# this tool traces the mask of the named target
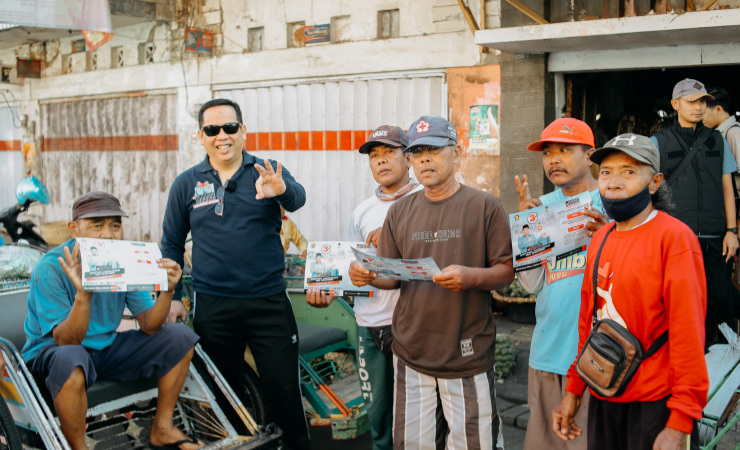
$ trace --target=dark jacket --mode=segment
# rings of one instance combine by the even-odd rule
[[[199,164],[180,174],[171,187],[163,224],[162,249],[163,256],[172,259],[182,265],[186,237],[190,231],[193,243],[192,257],[193,261],[192,282],[195,291],[218,296],[238,298],[256,298],[270,296],[285,290],[286,285],[282,275],[284,268],[284,252],[280,237],[281,221],[280,205],[292,212],[303,206],[306,199],[305,190],[292,176],[286,168],[281,169],[287,190],[277,197],[257,200],[255,184],[259,174],[254,165],[265,165],[265,161],[243,151],[243,166],[231,177],[236,184],[223,195],[223,216],[216,215],[214,210],[218,201],[215,194],[221,185],[217,172],[211,167],[208,156]],[[174,298],[180,298],[182,284],[178,283]],[[277,162],[270,160],[273,168],[277,168]]]
[[[673,172],[677,168],[696,140],[705,139],[701,148],[686,167],[671,184],[673,202],[677,206],[671,214],[688,225],[699,237],[720,237],[725,235],[726,221],[723,188],[722,182],[724,154],[724,141],[720,133],[704,126],[700,121],[694,129],[681,127],[677,119],[671,127],[655,133],[660,153],[660,168],[667,181]]]

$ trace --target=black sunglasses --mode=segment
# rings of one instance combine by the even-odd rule
[[[221,125],[207,125],[202,127],[202,130],[206,136],[211,137],[217,136],[220,132],[222,128],[226,134],[230,135],[235,134],[240,130],[241,124],[236,122],[231,122]]]
[[[218,202],[215,206],[215,214],[219,216],[223,216],[224,208],[224,196],[225,188],[221,187],[217,189],[216,195]]]

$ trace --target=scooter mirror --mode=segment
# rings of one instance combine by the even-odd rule
[[[29,200],[35,201],[44,204],[48,204],[50,200],[47,187],[37,178],[34,176],[30,176],[22,179],[17,186],[16,191],[16,197],[19,204],[24,205]]]

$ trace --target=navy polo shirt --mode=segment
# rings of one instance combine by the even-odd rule
[[[184,245],[189,231],[193,242],[192,256],[193,260],[192,281],[195,291],[224,297],[245,298],[265,297],[285,290],[286,286],[282,275],[284,268],[284,253],[280,237],[281,222],[280,205],[291,213],[306,204],[305,190],[283,166],[282,174],[287,189],[282,195],[268,199],[257,200],[255,184],[259,176],[254,164],[265,165],[264,160],[249,154],[243,150],[243,165],[230,179],[237,184],[232,192],[225,191],[223,199],[223,215],[217,215],[215,209],[218,203],[216,194],[222,186],[217,171],[211,166],[208,156],[199,164],[180,174],[171,186],[163,224],[162,255],[183,265]],[[181,283],[178,283],[174,299],[180,299]],[[277,170],[277,162],[270,160],[273,169]]]

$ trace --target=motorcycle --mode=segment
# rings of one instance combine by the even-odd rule
[[[37,248],[45,252],[48,248],[48,244],[42,236],[35,231],[33,222],[29,220],[17,220],[20,214],[26,212],[31,204],[35,202],[45,204],[49,204],[49,196],[48,189],[39,179],[34,176],[29,176],[21,180],[18,185],[16,191],[17,205],[6,208],[0,212],[0,222],[14,243],[25,240],[29,246]]]

